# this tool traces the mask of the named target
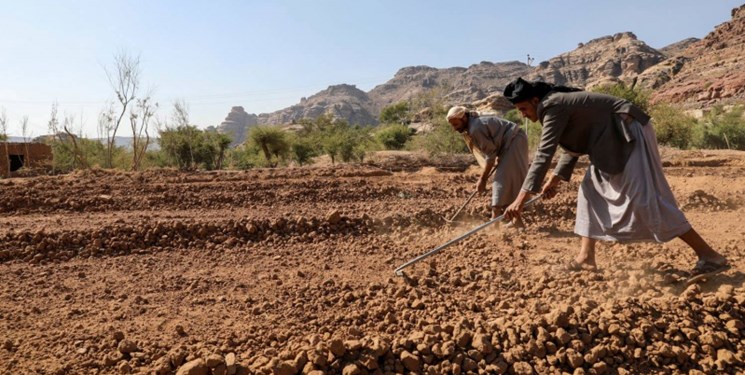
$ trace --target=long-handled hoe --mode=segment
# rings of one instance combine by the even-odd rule
[[[448,224],[452,224],[458,215],[470,202],[473,198],[478,192],[478,190],[475,190],[467,199],[459,209],[448,219],[449,218],[444,218],[444,219]],[[495,172],[496,168],[496,164],[490,172],[487,178],[491,176]]]
[[[403,269],[408,267],[421,261],[462,240],[496,222],[503,220],[504,214],[481,224],[456,238],[449,241],[401,265],[395,269],[394,274],[397,276],[404,276]],[[541,195],[537,195],[526,202],[524,206],[525,208],[541,198]]]

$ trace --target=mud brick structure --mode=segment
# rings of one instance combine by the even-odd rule
[[[22,143],[0,142],[0,178],[5,178],[10,177],[12,173],[23,167],[30,168],[37,168],[49,165],[52,161],[52,151],[50,146],[42,143]]]

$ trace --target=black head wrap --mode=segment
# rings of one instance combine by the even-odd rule
[[[528,100],[534,97],[541,99],[548,93],[553,91],[560,92],[570,92],[581,91],[580,89],[564,86],[559,86],[539,81],[526,81],[520,77],[510,83],[505,87],[503,95],[513,104]]]

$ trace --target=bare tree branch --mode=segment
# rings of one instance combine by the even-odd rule
[[[124,51],[114,55],[114,72],[105,69],[110,85],[114,91],[118,103],[120,107],[116,118],[106,122],[107,155],[106,162],[109,168],[113,167],[113,152],[117,132],[130,104],[136,100],[140,83],[140,74],[141,72],[139,56],[133,56]]]

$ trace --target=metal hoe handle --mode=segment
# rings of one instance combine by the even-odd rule
[[[468,198],[462,206],[454,213],[450,219],[444,219],[449,222],[453,222],[458,215],[470,202],[473,198],[478,192],[478,190],[475,190]],[[495,165],[492,169],[487,177],[490,177],[495,171],[497,166]]]
[[[452,245],[457,243],[475,233],[496,222],[503,220],[504,214],[499,216],[472,229],[458,237],[447,242],[430,251],[419,256],[403,264],[394,270],[396,276],[403,276],[402,270],[431,256]],[[526,202],[523,207],[527,207],[542,197],[541,195],[537,195]]]

